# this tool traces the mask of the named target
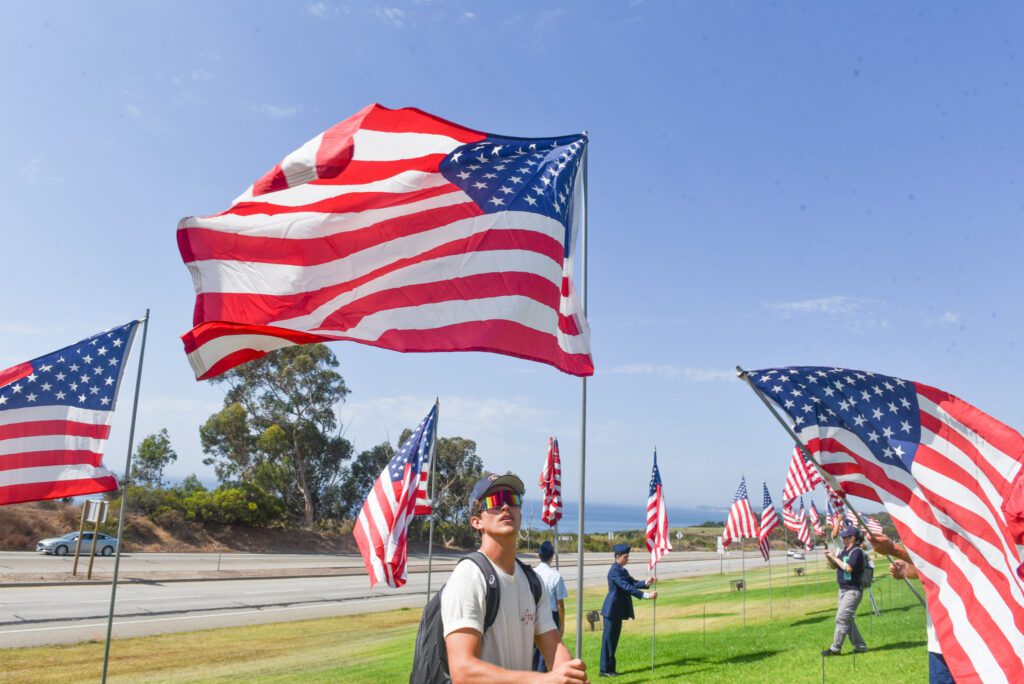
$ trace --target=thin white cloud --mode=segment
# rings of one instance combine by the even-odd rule
[[[307,13],[318,18],[325,18],[328,11],[328,7],[326,3],[321,1],[322,2],[317,2],[307,6]]]
[[[936,322],[944,324],[956,324],[960,322],[961,316],[958,312],[946,311],[940,316],[936,320]]]
[[[124,104],[123,111],[124,115],[141,127],[151,131],[156,131],[162,128],[161,122],[155,117],[148,115],[141,107],[134,103],[130,102]]]
[[[473,12],[469,11],[462,13],[462,19],[467,20],[472,20],[476,18],[476,14]]]
[[[879,312],[885,303],[874,299],[838,295],[816,298],[786,302],[765,303],[762,308],[785,320],[790,320],[806,317],[823,317],[836,323],[849,330],[858,331],[875,328],[888,328],[890,323]]]
[[[297,106],[280,106],[267,103],[253,105],[250,107],[251,111],[274,120],[279,120],[289,118],[295,116],[301,111],[301,107]]]
[[[612,368],[608,373],[628,375],[653,375],[672,380],[680,380],[685,382],[700,383],[730,381],[734,380],[736,376],[734,371],[710,368],[699,368],[670,365],[661,365],[641,363],[635,363]]]
[[[215,74],[203,68],[197,68],[190,70],[189,74],[192,81],[199,83],[212,80],[215,78]]]
[[[400,29],[404,27],[406,16],[405,11],[399,8],[378,6],[373,9],[373,14],[381,21]]]

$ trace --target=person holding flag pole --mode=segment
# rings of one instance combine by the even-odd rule
[[[662,482],[657,464],[657,452],[655,447],[647,508],[646,545],[650,554],[649,569],[652,573],[652,584],[657,582],[657,564],[664,555],[672,551],[668,528],[667,509],[665,502]],[[656,606],[656,592],[652,608],[652,644],[651,667],[653,673],[655,658]]]

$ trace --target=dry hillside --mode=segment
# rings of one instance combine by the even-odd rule
[[[129,514],[125,531],[125,550],[137,552],[230,552],[325,553],[356,552],[357,548],[351,534],[327,533],[306,530],[258,528],[226,525],[202,525],[181,521],[169,528],[159,526],[147,517]],[[78,529],[81,513],[80,505],[57,502],[40,502],[0,507],[0,550],[15,551],[34,550],[37,541],[43,538],[57,536]],[[114,524],[108,524],[103,530],[112,534],[117,533]]]

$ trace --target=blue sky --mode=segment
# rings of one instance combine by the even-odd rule
[[[0,273],[0,367],[27,360],[153,309],[139,417],[140,436],[167,426],[180,457],[169,475],[213,477],[203,466],[196,427],[222,403],[221,389],[194,381],[177,337],[191,326],[193,287],[175,246],[175,225],[182,216],[216,212],[291,150],[374,100],[391,107],[415,106],[479,130],[522,137],[590,131],[590,318],[597,375],[589,382],[588,501],[644,502],[655,444],[670,506],[728,505],[742,472],[755,492],[763,479],[780,492],[790,448],[785,435],[731,369],[787,365],[843,366],[897,375],[950,390],[1017,428],[1024,423],[1024,401],[1017,389],[1021,348],[1019,262],[1024,240],[1024,105],[1024,9],[1015,4],[763,3],[336,3],[324,2],[125,3],[5,3],[0,10],[0,73],[5,267]],[[367,448],[420,421],[436,395],[441,399],[440,433],[475,438],[485,465],[536,480],[550,433],[562,442],[566,499],[577,498],[580,381],[542,365],[486,354],[402,355],[353,344],[332,344],[353,394],[339,411],[357,448]],[[123,469],[132,383],[125,385],[106,460]]]

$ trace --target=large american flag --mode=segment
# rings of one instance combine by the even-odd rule
[[[722,536],[723,547],[728,547],[733,539],[758,538],[758,524],[749,502],[745,478],[741,476],[741,482],[733,500]]]
[[[806,461],[799,448],[795,448],[791,460],[783,492],[783,505],[788,504],[802,494],[810,492],[816,486],[822,482],[821,477],[812,464]]]
[[[653,569],[660,559],[666,554],[672,550],[668,529],[667,510],[660,473],[657,463],[657,456],[655,450],[647,506],[646,547],[650,554],[649,569]]]
[[[284,346],[333,340],[350,340],[402,352],[487,351],[543,362],[576,376],[593,375],[588,328],[573,283],[573,248],[583,209],[582,161],[588,140],[583,133],[549,138],[515,138],[478,132],[413,108],[393,110],[374,104],[305,143],[246,190],[227,210],[211,216],[182,218],[177,234],[180,253],[192,276],[196,294],[193,329],[181,338],[196,376],[204,380]]]
[[[1009,504],[1014,490],[1023,486],[1024,436],[949,393],[921,384],[883,375],[838,368],[797,367],[756,371],[748,377],[790,417],[801,440],[848,493],[884,504],[922,577],[929,610],[943,654],[956,681],[1024,682],[1024,580],[1016,573],[1021,563],[1021,530],[1012,522],[1021,512]]]
[[[118,490],[118,481],[103,464],[102,459],[124,366],[139,321],[134,322],[99,334],[54,352],[0,371],[0,505],[76,496]]]
[[[779,518],[775,507],[770,496],[766,483],[763,483],[763,507],[760,520],[760,528],[758,537],[759,543],[759,548],[763,557],[767,561],[770,557],[770,534],[779,524]]]
[[[544,467],[540,476],[539,484],[543,492],[543,500],[542,521],[549,526],[555,526],[562,516],[561,483],[561,467],[557,440],[549,437],[549,447]]]
[[[392,588],[405,585],[407,574],[407,532],[414,516],[432,514],[432,503],[427,490],[431,454],[436,432],[437,404],[431,410],[386,466],[370,491],[357,518],[353,532],[369,576],[371,588],[379,582],[384,582]]]

